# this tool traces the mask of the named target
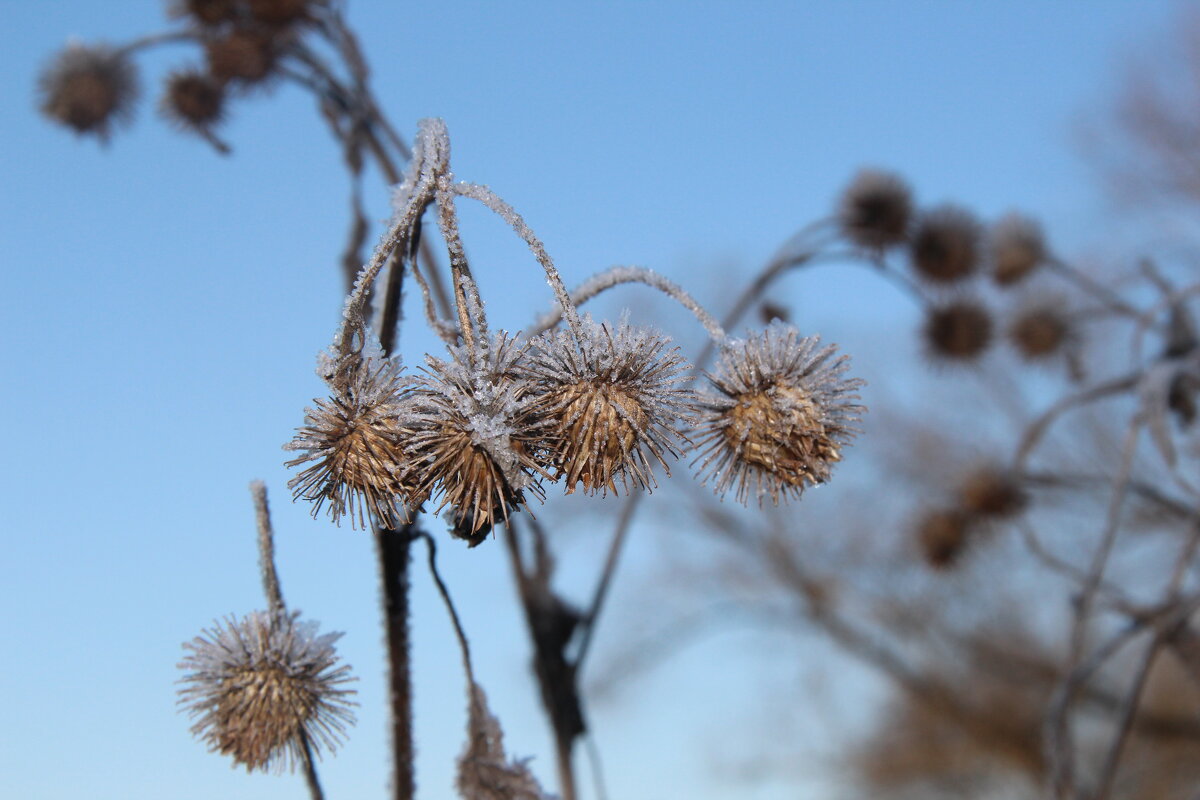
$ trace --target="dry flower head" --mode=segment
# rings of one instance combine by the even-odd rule
[[[953,283],[971,276],[975,271],[979,263],[981,229],[978,221],[970,211],[954,205],[946,204],[928,211],[919,218],[911,240],[910,253],[911,265],[918,276],[932,283]]]
[[[618,491],[616,481],[619,477],[623,488],[647,488],[653,484],[652,467],[655,462],[667,469],[665,455],[676,456],[677,424],[687,416],[690,394],[677,386],[685,378],[686,362],[666,338],[650,330],[635,328],[623,321],[615,328],[585,316],[580,323],[581,342],[570,330],[550,330],[537,339],[523,368],[537,388],[538,399],[534,411],[549,423],[558,446],[553,464],[566,479],[568,494],[580,483],[586,493]]]
[[[794,328],[776,322],[760,334],[724,343],[720,360],[709,380],[716,393],[705,394],[699,401],[702,417],[697,460],[705,481],[713,480],[716,492],[722,495],[735,486],[737,500],[746,504],[752,493],[760,503],[768,496],[774,504],[791,496],[800,497],[805,487],[827,481],[834,464],[841,460],[842,450],[857,432],[855,424],[865,408],[855,402],[862,381],[843,377],[849,363],[846,356],[835,357],[835,346],[821,348],[818,337],[801,337]]]
[[[1043,231],[1037,221],[1017,213],[1010,213],[995,223],[989,234],[989,247],[993,279],[998,285],[1007,287],[1024,279],[1038,267],[1047,257]]]
[[[1046,303],[1040,303],[1020,310],[1012,320],[1007,331],[1009,340],[1026,361],[1035,361],[1047,359],[1062,351],[1072,334],[1072,327],[1066,315],[1056,306]]]
[[[986,350],[992,339],[992,319],[988,311],[981,303],[968,299],[961,299],[928,308],[923,334],[929,354],[934,358],[945,361],[967,361],[977,358]]]
[[[161,108],[168,119],[186,129],[205,131],[218,124],[223,118],[225,95],[223,86],[205,73],[190,70],[173,73],[167,79],[166,91],[162,99]]]
[[[993,465],[985,465],[976,468],[967,473],[957,488],[958,502],[966,512],[983,517],[1002,518],[1010,517],[1020,512],[1027,504],[1027,496],[1020,484],[1009,470]]]
[[[178,666],[189,673],[181,679],[180,704],[186,704],[192,717],[198,719],[191,730],[214,751],[226,754],[249,771],[293,767],[302,760],[306,744],[315,751],[336,749],[354,719],[348,696],[354,692],[340,687],[352,679],[347,665],[339,665],[334,645],[341,633],[317,635],[317,623],[298,621],[298,614],[274,615],[260,610],[240,620],[233,617],[217,623],[183,646],[190,652]]]
[[[406,412],[408,391],[397,364],[389,360],[353,357],[340,381],[335,381],[331,396],[306,410],[305,423],[285,449],[303,453],[286,464],[290,467],[310,464],[288,483],[295,497],[313,501],[315,517],[328,500],[330,515],[336,524],[342,516],[349,516],[353,527],[367,528],[373,520],[390,529],[406,520],[405,504],[413,499],[412,487],[404,482],[403,467],[407,458],[404,451],[407,432],[403,422]]]
[[[912,215],[912,196],[910,186],[899,176],[890,172],[874,169],[861,169],[843,192],[838,209],[838,223],[844,235],[855,244],[868,249],[882,249],[902,242],[906,239]]]
[[[533,394],[531,383],[517,372],[516,364],[523,351],[516,340],[500,333],[475,344],[451,348],[451,360],[443,361],[427,355],[428,366],[416,387],[410,419],[414,432],[409,442],[409,461],[420,496],[440,492],[441,501],[437,511],[448,505],[454,510],[454,533],[476,545],[486,537],[498,518],[507,521],[510,512],[525,503],[524,490],[542,494],[535,476],[547,476],[544,466],[549,445],[544,425],[532,411]]]
[[[82,134],[93,133],[103,139],[107,137],[113,124],[128,121],[139,93],[136,68],[124,53],[102,45],[90,46],[71,44],[55,56],[39,77],[40,108],[50,118]]]
[[[915,535],[923,556],[930,566],[939,569],[950,567],[957,561],[967,542],[970,520],[968,515],[960,509],[952,508],[939,508],[924,512],[916,524]]]

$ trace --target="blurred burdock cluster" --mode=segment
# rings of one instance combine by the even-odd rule
[[[139,95],[139,80],[133,58],[140,50],[168,41],[189,41],[199,47],[198,59],[178,66],[165,75],[158,105],[163,116],[179,129],[198,134],[223,152],[229,148],[215,134],[225,117],[230,99],[271,83],[294,63],[311,60],[311,54],[298,45],[307,27],[326,24],[328,4],[319,0],[181,0],[167,5],[168,15],[177,25],[173,29],[133,41],[120,47],[71,43],[44,67],[39,82],[41,108],[48,117],[82,135],[93,135],[105,141],[115,127],[130,121]]]

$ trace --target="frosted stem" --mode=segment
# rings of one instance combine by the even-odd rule
[[[250,488],[255,508],[258,538],[259,562],[265,596],[271,613],[279,617],[283,616],[285,609],[274,559],[273,531],[267,499],[266,485],[261,481],[257,480],[250,483]]]
[[[477,287],[473,279],[458,230],[458,221],[454,201],[454,194],[449,175],[439,175],[437,179],[436,197],[439,227],[446,243],[450,264],[455,302],[460,327],[469,352],[473,350],[474,331],[477,325],[481,337],[486,338],[487,326]]]
[[[617,266],[596,274],[579,286],[570,296],[571,307],[578,307],[605,291],[621,284],[638,283],[659,290],[676,301],[693,314],[715,342],[720,343],[725,338],[726,334],[719,322],[710,314],[683,288],[666,277],[647,268],[632,266]],[[562,317],[561,311],[554,311],[541,318],[535,325],[535,330],[540,333],[556,325]]]
[[[506,202],[485,186],[462,182],[453,185],[454,193],[479,201],[506,221],[526,243],[544,269],[549,283],[577,342],[583,343],[582,331],[578,313],[572,304],[570,297],[552,260],[543,245],[520,215]]]

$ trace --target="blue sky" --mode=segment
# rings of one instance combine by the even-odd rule
[[[117,42],[164,26],[159,0],[3,2],[0,206],[3,255],[4,416],[15,457],[1,473],[11,497],[3,530],[5,578],[0,584],[9,652],[0,673],[7,714],[0,763],[8,796],[47,798],[299,797],[300,779],[238,774],[191,739],[173,704],[180,645],[217,617],[260,607],[248,480],[262,478],[272,494],[284,595],[324,628],[347,631],[340,650],[360,675],[360,722],[344,752],[322,768],[329,797],[372,797],[386,781],[380,641],[370,540],[332,527],[289,502],[281,448],[319,387],[313,357],[329,340],[340,306],[341,277],[335,267],[347,224],[348,182],[308,97],[289,87],[235,107],[224,133],[235,149],[228,159],[162,125],[152,107],[165,70],[197,56],[175,44],[140,60],[148,96],[134,125],[104,147],[54,128],[34,113],[37,69],[71,36]],[[1126,54],[1161,40],[1178,5],[1121,1],[831,2],[402,3],[365,0],[348,4],[382,103],[408,136],[421,116],[442,116],[451,130],[457,176],[491,186],[524,214],[573,284],[609,265],[635,263],[663,271],[715,305],[800,225],[827,214],[841,186],[861,164],[886,165],[910,177],[923,204],[958,199],[989,219],[1015,206],[1041,217],[1064,253],[1090,245],[1107,221],[1093,181],[1071,149],[1073,120],[1105,97]],[[731,670],[750,669],[715,642],[696,650],[638,683],[593,714],[612,798],[797,797],[794,784],[768,780],[753,788],[727,782],[712,756],[734,754],[755,702]],[[534,767],[552,783],[552,752],[527,674],[524,634],[500,546],[467,551],[445,538],[441,561],[477,649],[480,673],[517,753],[535,756]],[[911,307],[857,269],[831,270],[785,284],[799,326],[862,352],[863,370],[910,356]],[[423,578],[416,590],[419,775],[424,797],[449,797],[453,757],[461,745],[465,696],[446,619]],[[500,222],[470,212],[463,232],[495,324],[521,327],[551,302],[535,263]],[[574,529],[564,538],[576,564],[600,552],[604,529],[589,530],[586,502],[574,497],[544,513]],[[434,344],[415,322],[404,333],[409,363]],[[820,763],[799,769],[812,797],[828,797]],[[376,180],[367,195],[369,216],[387,217],[387,190]],[[619,579],[614,614],[634,603],[638,582]],[[661,557],[648,545],[632,550],[637,558]]]

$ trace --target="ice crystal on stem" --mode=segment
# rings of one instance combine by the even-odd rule
[[[843,377],[849,365],[847,356],[834,357],[835,346],[820,347],[818,337],[801,337],[793,327],[775,322],[762,333],[743,340],[726,341],[715,371],[708,378],[716,392],[703,395],[699,403],[703,416],[697,459],[703,479],[714,481],[716,493],[723,495],[734,487],[738,501],[747,503],[752,493],[760,503],[768,496],[774,504],[791,496],[799,497],[806,486],[826,482],[843,449],[858,431],[853,425],[865,409],[856,403],[861,380]]]
[[[340,687],[351,679],[349,665],[339,665],[334,645],[341,633],[318,635],[316,622],[300,622],[297,614],[282,615],[259,611],[238,620],[232,616],[183,645],[190,652],[178,666],[189,673],[181,680],[180,703],[188,705],[191,715],[198,718],[192,732],[209,744],[211,750],[230,756],[248,770],[293,767],[303,760],[305,748],[335,750],[354,721],[348,698],[354,692]]]

